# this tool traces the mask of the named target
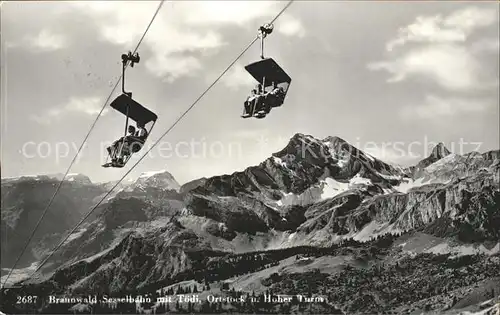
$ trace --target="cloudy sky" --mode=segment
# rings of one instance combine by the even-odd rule
[[[274,110],[264,120],[241,119],[242,103],[255,83],[244,70],[244,65],[260,58],[258,41],[231,70],[131,173],[133,177],[144,171],[167,169],[182,183],[199,177],[233,172],[258,163],[283,147],[292,135],[299,132],[322,138],[331,135],[340,137],[378,157],[390,162],[407,165],[429,153],[427,147],[442,141],[454,152],[478,150],[482,152],[499,148],[499,103],[498,99],[499,39],[498,3],[460,2],[379,2],[295,1],[275,24],[275,31],[266,40],[266,56],[272,56],[293,79],[285,105]],[[1,31],[1,151],[2,177],[26,174],[64,173],[95,118],[120,75],[120,54],[134,49],[160,2],[54,2],[39,2],[4,2],[2,6]],[[166,1],[139,50],[142,62],[127,71],[127,89],[132,90],[136,100],[158,114],[159,119],[148,142],[154,143],[254,37],[259,26],[269,21],[286,5],[285,1],[265,2],[211,1]],[[105,144],[122,136],[126,118],[107,106],[70,173],[85,173],[94,181],[117,179],[129,169],[103,169]],[[129,162],[129,168],[139,158],[140,153]]]

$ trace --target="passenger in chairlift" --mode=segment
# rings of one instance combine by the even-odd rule
[[[135,134],[136,137],[144,141],[145,141],[148,135],[148,133],[145,127],[144,123],[140,122],[138,122],[137,125],[138,129],[139,129]]]
[[[284,92],[283,88],[279,86],[274,82],[273,81],[272,90],[267,94],[272,97],[273,97],[277,100],[281,98],[284,93]]]
[[[145,127],[145,124],[141,122],[137,122],[137,127],[139,130],[135,133],[133,137],[130,137],[130,141],[129,145],[131,153],[135,153],[141,150],[148,136],[148,132]]]
[[[127,140],[129,140],[127,138],[134,135],[136,131],[136,130],[134,126],[130,125],[129,127],[128,125],[128,131],[129,135],[125,137],[121,137],[121,138],[113,142],[113,144],[109,147],[107,149],[108,153],[113,157],[117,152],[119,146],[123,141],[128,142]]]
[[[252,108],[254,104],[254,101],[257,97],[257,89],[253,89],[252,88],[251,95],[247,97],[247,99],[244,104],[245,108],[245,113],[247,114],[251,114]]]
[[[257,94],[254,100],[254,104],[255,108],[254,112],[257,113],[262,110],[262,108],[264,104],[264,90],[263,86],[259,83],[256,88],[257,92]]]
[[[273,107],[281,105],[283,103],[284,89],[280,86],[279,86],[274,82],[273,82],[271,90],[265,94],[265,102],[268,108],[269,107]]]

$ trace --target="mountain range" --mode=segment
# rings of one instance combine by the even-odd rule
[[[204,302],[211,295],[224,297],[257,296],[255,302],[170,304],[167,311],[183,312],[297,313],[354,314],[432,312],[456,314],[461,311],[493,310],[500,291],[500,151],[474,152],[462,155],[452,153],[440,142],[429,156],[411,167],[403,167],[384,162],[358,149],[339,137],[316,138],[309,135],[295,134],[283,149],[259,164],[231,174],[198,179],[181,186],[167,170],[144,173],[136,179],[121,184],[46,262],[38,273],[26,279],[66,234],[115,183],[93,183],[83,174],[73,174],[68,176],[48,213],[9,280],[19,287],[3,293],[2,312],[18,313],[24,311],[55,311],[54,305],[41,302],[20,308],[13,302],[18,293],[59,296],[96,294],[114,296],[149,294],[155,297],[196,292]],[[62,176],[50,175],[2,179],[1,260],[3,278],[9,272]],[[166,306],[154,302],[138,304],[136,312],[165,311]],[[265,303],[264,295],[295,295],[288,303]],[[60,307],[59,311],[86,312],[89,305],[74,302]]]

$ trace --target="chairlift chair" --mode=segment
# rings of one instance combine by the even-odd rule
[[[255,104],[252,106],[250,114],[244,110],[242,118],[248,118],[252,117],[261,118],[265,117],[273,107],[280,107],[283,103],[291,83],[291,78],[277,63],[273,58],[264,58],[264,40],[267,35],[272,33],[273,25],[267,24],[259,27],[259,36],[261,39],[261,60],[257,61],[245,66],[245,70],[262,86],[261,97],[265,94],[267,89],[271,87],[275,84],[283,89],[283,94],[281,98],[282,102],[275,104],[270,104],[271,106],[264,104],[265,112],[261,112],[255,113]]]
[[[137,124],[143,124],[145,128],[148,124],[152,123],[150,127],[146,128],[149,137],[157,119],[157,115],[134,100],[131,92],[126,92],[124,88],[125,84],[125,70],[128,62],[130,62],[130,66],[133,67],[134,63],[138,63],[140,59],[138,54],[132,55],[129,51],[128,55],[123,53],[122,58],[122,94],[115,99],[110,105],[115,110],[126,116],[125,127],[125,133],[123,139],[120,144],[118,149],[111,153],[103,167],[110,167],[121,168],[126,165],[132,154],[140,150],[134,150],[126,145],[125,141],[129,124],[129,119],[133,121]],[[107,161],[111,158],[110,162]]]

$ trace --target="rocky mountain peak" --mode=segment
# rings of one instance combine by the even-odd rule
[[[406,310],[450,308],[482,295],[485,299],[495,295],[490,284],[476,292],[464,294],[487,280],[497,284],[498,254],[498,183],[499,151],[470,154],[470,158],[450,153],[441,142],[421,164],[433,165],[422,169],[422,176],[404,178],[403,170],[366,153],[338,137],[319,139],[303,134],[295,134],[284,149],[259,164],[231,174],[197,179],[180,187],[173,175],[164,170],[142,173],[134,182],[138,189],[124,192],[102,204],[88,225],[82,226],[42,270],[45,276],[19,284],[27,288],[52,294],[127,293],[139,290],[164,291],[166,285],[177,290],[185,283],[198,285],[199,279],[208,282],[205,294],[222,292],[218,284],[224,281],[248,294],[289,288],[297,292],[303,289],[303,280],[321,284],[328,280],[317,292],[325,292],[349,314],[361,314],[373,312],[402,313],[402,305],[409,305]],[[2,247],[2,265],[10,267],[32,226],[53,190],[53,182],[34,181],[24,188],[21,181],[2,190],[2,235],[8,235],[13,241]],[[28,252],[43,253],[53,249],[64,233],[86,213],[96,197],[106,192],[102,189],[90,190],[88,186],[70,184],[58,200],[40,233],[54,238],[38,239]],[[457,259],[458,255],[472,252],[497,256],[478,255]],[[27,267],[39,258],[33,255],[21,263]],[[16,304],[17,292],[2,301]],[[239,308],[245,312],[262,313],[261,309]],[[49,305],[43,313],[62,311]],[[353,287],[367,293],[353,295]],[[433,290],[432,279],[437,279],[438,290]],[[375,268],[358,268],[361,262]],[[316,313],[337,314],[327,309]],[[53,276],[48,274],[63,263]],[[291,312],[300,312],[298,304]],[[389,285],[391,290],[379,295]]]
[[[430,155],[426,158],[420,161],[416,166],[415,171],[419,170],[417,169],[422,169],[449,155],[452,153],[445,147],[445,146],[442,142],[439,142],[433,149]]]
[[[322,141],[326,143],[339,144],[349,144],[345,140],[337,136],[329,136],[325,138]]]
[[[290,140],[286,147],[280,151],[273,154],[273,156],[281,158],[286,155],[293,155],[304,158],[311,155],[316,156],[321,155],[320,158],[326,159],[333,154],[342,153],[346,151],[350,152],[355,151],[355,148],[342,138],[335,136],[329,136],[322,140],[306,134],[296,133]]]
[[[440,143],[435,146],[432,151],[430,155],[431,156],[434,158],[439,159],[443,158],[451,153],[441,141]]]
[[[144,172],[140,175],[132,186],[132,188],[136,188],[153,187],[162,189],[179,191],[180,187],[181,187],[172,174],[165,170],[158,171],[154,171]]]

